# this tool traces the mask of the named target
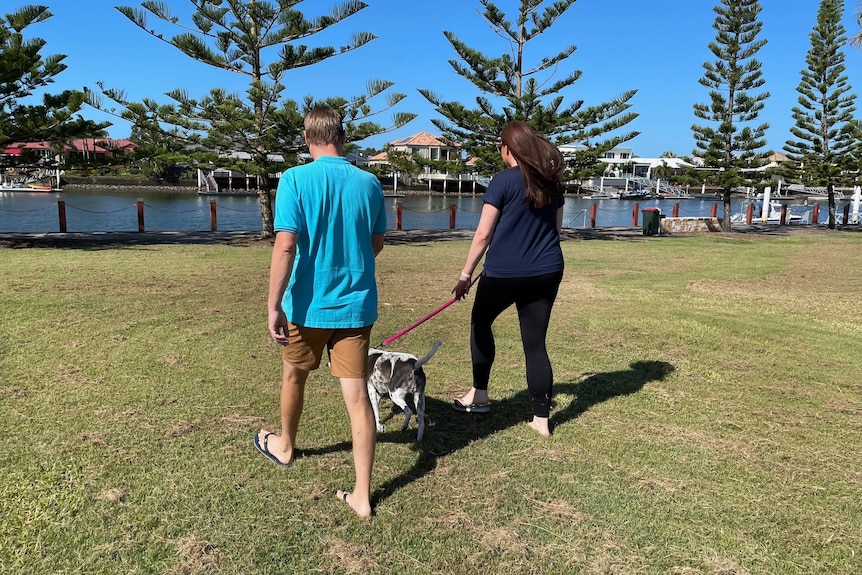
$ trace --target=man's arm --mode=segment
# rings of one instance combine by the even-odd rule
[[[282,307],[282,299],[289,283],[295,259],[297,234],[289,232],[277,232],[272,254],[269,281],[268,304],[268,327],[271,335],[275,341],[283,345],[287,345],[287,336],[286,332],[287,320]]]
[[[372,245],[375,258],[382,250],[384,246],[384,234],[372,234]]]

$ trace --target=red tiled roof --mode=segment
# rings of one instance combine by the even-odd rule
[[[424,131],[389,143],[392,146],[439,146],[443,147],[454,146],[456,145],[448,143],[439,137]]]
[[[80,139],[71,141],[66,147],[67,150],[96,152],[107,153],[108,150],[100,144],[101,140],[90,138]]]
[[[47,150],[51,150],[51,143],[48,141],[41,141],[37,142],[18,142],[10,144],[7,149],[17,149],[22,151]]]

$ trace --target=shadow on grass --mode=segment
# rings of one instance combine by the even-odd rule
[[[439,458],[448,456],[479,440],[498,432],[527,422],[531,416],[529,393],[526,389],[509,398],[493,401],[491,413],[482,414],[470,414],[453,411],[449,403],[430,397],[426,397],[426,415],[428,419],[424,443],[415,445],[419,455],[412,467],[379,487],[372,497],[372,504],[376,506],[389,495],[428,474],[435,469]],[[563,396],[573,396],[571,403],[561,411],[552,410],[551,430],[575,419],[595,405],[614,398],[635,393],[648,383],[662,380],[675,369],[670,363],[656,361],[638,361],[631,364],[627,370],[593,374],[578,383],[558,383],[554,384],[555,404]],[[415,441],[415,423],[408,431],[400,432],[401,417],[399,413],[384,422],[392,430],[379,435],[378,440],[395,443],[411,443]]]

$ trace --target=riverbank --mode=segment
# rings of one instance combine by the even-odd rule
[[[241,231],[193,231],[189,232],[104,232],[0,233],[0,249],[120,247],[147,245],[193,244],[219,244],[243,246],[272,243],[272,238],[263,238],[259,232]],[[862,232],[862,226],[841,226],[831,231],[825,226],[734,225],[732,232],[712,232],[708,234],[716,237],[737,238],[778,237],[839,235],[845,233]],[[705,233],[696,233],[653,236],[644,236],[641,227],[605,227],[601,228],[564,228],[561,235],[562,241],[617,240],[665,241],[703,235]],[[387,230],[386,235],[386,245],[398,245],[447,241],[469,241],[473,236],[473,230],[464,229],[446,230]]]

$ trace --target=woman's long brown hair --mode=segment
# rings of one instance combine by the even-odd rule
[[[502,143],[506,146],[517,162],[525,182],[525,199],[535,208],[541,208],[551,203],[553,199],[562,195],[561,175],[564,168],[564,159],[559,149],[524,122],[518,121],[511,121],[504,126],[501,135]]]

